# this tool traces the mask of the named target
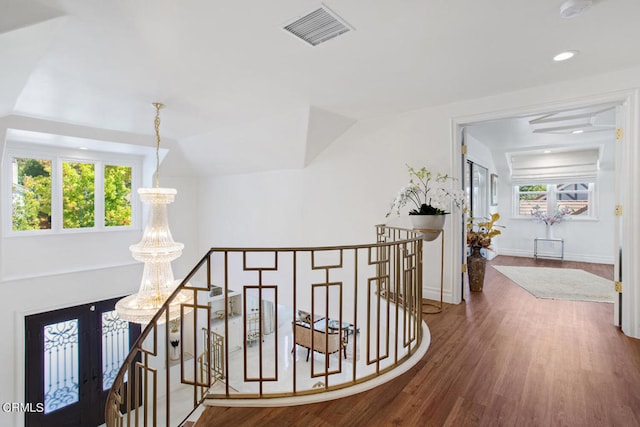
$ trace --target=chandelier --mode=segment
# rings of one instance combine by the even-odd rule
[[[152,103],[156,109],[155,121],[156,145],[156,159],[155,186],[151,188],[142,188],[138,189],[141,201],[149,206],[147,222],[140,242],[129,247],[133,258],[144,263],[142,278],[138,292],[122,299],[117,302],[115,308],[120,318],[126,321],[147,325],[180,283],[174,279],[171,262],[181,256],[184,245],[174,241],[169,228],[167,210],[167,206],[174,201],[177,190],[172,188],[159,188],[160,110],[164,105],[160,103]],[[169,307],[169,319],[180,317],[180,304],[189,304],[191,299],[187,293],[181,292],[174,298]],[[164,315],[157,322],[162,323],[167,319]]]

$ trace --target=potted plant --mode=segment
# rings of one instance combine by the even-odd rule
[[[417,169],[407,165],[409,176],[409,184],[401,188],[392,203],[389,211],[386,216],[390,216],[394,210],[400,216],[400,209],[408,204],[413,207],[409,212],[414,229],[425,230],[438,230],[434,232],[423,233],[423,239],[428,241],[433,240],[438,236],[444,225],[445,219],[453,202],[458,208],[464,204],[465,196],[463,191],[451,188],[451,183],[456,179],[446,174],[434,173],[425,167]]]
[[[490,218],[479,218],[469,217],[467,220],[467,246],[471,249],[471,253],[467,257],[467,270],[469,281],[470,290],[476,292],[483,291],[484,278],[486,266],[486,260],[480,250],[484,248],[490,249],[492,238],[502,233],[496,228],[505,228],[496,224],[500,217],[499,213],[493,213]]]
[[[537,222],[541,222],[545,224],[546,230],[545,237],[548,239],[552,239],[554,238],[552,226],[557,223],[562,222],[566,216],[571,214],[574,212],[569,208],[565,207],[558,209],[551,215],[546,212],[542,211],[539,205],[537,205],[531,210],[531,214]]]

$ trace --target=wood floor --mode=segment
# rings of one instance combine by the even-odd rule
[[[476,426],[640,426],[640,341],[626,337],[612,324],[613,304],[537,299],[488,265],[484,292],[468,294],[465,303],[446,306],[442,314],[424,315],[432,334],[431,346],[424,358],[407,373],[388,383],[369,391],[335,401],[292,407],[266,408],[207,408],[195,426]],[[497,257],[489,264],[502,265],[537,265],[574,268],[581,268],[609,279],[613,278],[613,267],[609,266],[553,261],[535,261],[527,258]]]

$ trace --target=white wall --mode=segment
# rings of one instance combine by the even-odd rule
[[[221,246],[250,247],[256,245],[301,244],[312,245],[373,242],[373,226],[384,221],[389,204],[400,186],[406,183],[406,163],[416,166],[424,165],[460,177],[461,167],[450,144],[456,131],[455,123],[463,124],[492,117],[509,117],[523,112],[548,111],[561,105],[578,105],[586,103],[593,97],[611,98],[608,92],[640,87],[640,70],[632,69],[594,77],[430,108],[358,122],[323,152],[306,169],[208,178],[201,182],[199,197],[204,201],[201,213],[209,218],[200,236],[200,246]],[[462,279],[457,262],[461,262],[462,242],[451,231],[461,232],[460,226],[452,214],[447,221],[445,256],[445,300],[452,300]],[[425,244],[425,295],[435,297],[438,293],[439,246],[432,244]],[[499,190],[499,209],[506,205],[509,194],[504,180]],[[584,239],[567,242],[568,254],[575,253],[578,245],[586,243]],[[603,177],[604,184],[611,178]],[[609,202],[601,198],[601,204]]]
[[[599,171],[596,182],[596,205],[597,219],[569,219],[553,226],[554,237],[563,238],[565,242],[565,259],[574,261],[613,264],[614,260],[614,181],[614,171]],[[500,205],[505,207],[502,223],[508,227],[503,233],[499,253],[506,255],[532,257],[533,253],[533,238],[545,236],[545,226],[530,219],[513,218],[512,205],[513,189],[507,177],[500,188]]]
[[[201,229],[200,246],[232,246],[237,247],[297,245],[309,246],[370,243],[375,242],[375,225],[386,222],[385,214],[400,187],[407,184],[406,163],[418,167],[425,165],[444,173],[449,173],[448,135],[447,117],[434,110],[421,110],[414,112],[357,123],[317,157],[307,168],[301,170],[215,177],[208,178],[200,187],[200,198],[203,202],[202,212],[208,219]],[[427,287],[439,296],[440,247],[438,242],[424,244],[428,260],[424,266]],[[451,279],[445,270],[445,283],[451,283]],[[453,214],[447,220],[449,225]]]

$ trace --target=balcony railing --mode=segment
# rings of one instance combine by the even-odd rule
[[[211,248],[185,278],[163,307],[141,333],[117,375],[106,401],[105,415],[107,426],[160,425],[181,425],[202,402],[223,400],[240,404],[247,400],[317,395],[321,400],[324,393],[360,384],[392,370],[407,360],[416,352],[422,341],[422,240],[414,231],[377,225],[376,244],[305,248]],[[179,319],[169,319],[168,307],[178,292],[191,294],[193,303],[181,305]]]

